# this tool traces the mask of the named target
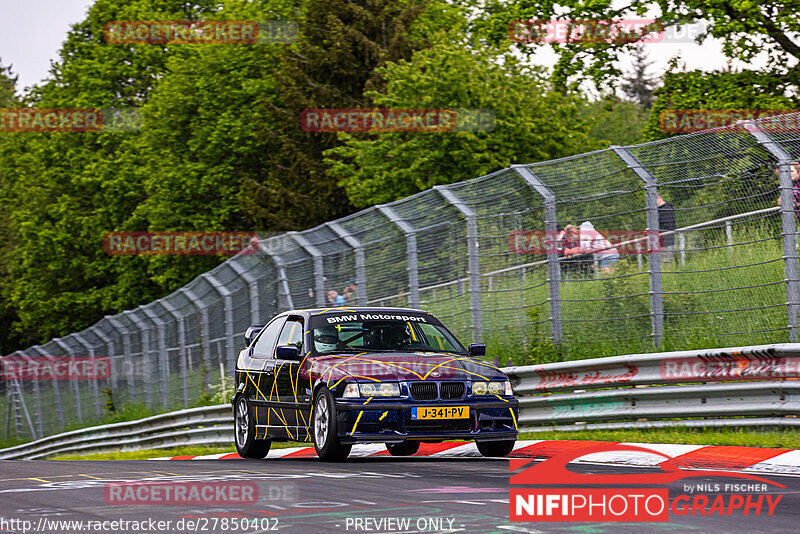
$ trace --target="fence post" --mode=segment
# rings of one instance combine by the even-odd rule
[[[617,155],[645,184],[647,229],[650,236],[652,232],[659,232],[658,208],[657,197],[657,181],[654,175],[643,165],[636,158],[626,147],[618,146],[610,146]],[[664,314],[663,309],[663,296],[661,270],[661,254],[650,251],[648,255],[650,293],[651,311],[651,323],[653,343],[656,348],[660,346],[663,333]]]
[[[118,365],[116,361],[116,354],[115,345],[111,339],[96,325],[95,326],[93,332],[104,342],[107,348],[107,356],[111,365],[110,373],[109,377],[110,387],[112,395],[112,400],[117,394],[118,389],[117,384],[117,377]]]
[[[681,266],[685,265],[685,247],[686,249],[685,240],[685,232],[679,232],[678,235],[679,248],[681,260]]]
[[[323,255],[318,248],[311,244],[301,233],[295,232],[287,232],[291,237],[297,244],[297,245],[312,257],[314,267],[315,289],[316,302],[318,307],[327,307],[326,303],[327,295],[325,295],[325,286],[323,268]]]
[[[146,404],[149,408],[153,408],[153,403],[151,382],[152,370],[150,364],[150,351],[149,326],[137,315],[135,311],[129,310],[122,312],[132,323],[137,325],[141,335],[142,369],[142,376],[143,390]],[[137,370],[134,367],[134,372]]]
[[[91,387],[93,402],[95,409],[95,417],[97,421],[101,418],[101,412],[99,396],[99,388],[96,374],[91,383]],[[82,333],[75,333],[70,335],[82,346],[86,349],[90,357],[95,358],[96,354],[94,347],[83,337]],[[111,365],[111,359],[108,357],[109,365]],[[112,372],[111,368],[109,366],[109,372]]]
[[[121,365],[124,370],[124,374],[126,377],[126,387],[128,394],[128,401],[134,403],[134,393],[132,385],[133,377],[133,371],[131,362],[132,354],[130,339],[130,333],[129,329],[113,316],[105,316],[105,319],[118,331],[122,333],[122,339],[123,349],[121,361]]]
[[[275,263],[278,271],[279,297],[279,308],[283,308],[280,311],[292,309],[294,308],[291,292],[288,283],[288,278],[286,274],[286,263],[280,255],[268,252],[266,253]],[[260,250],[264,250],[263,246],[266,246],[266,242],[260,242],[259,244]],[[281,298],[282,296],[282,302],[280,302]]]
[[[417,249],[416,230],[406,221],[392,208],[386,205],[377,205],[377,209],[388,219],[399,228],[406,238],[407,254],[408,285],[409,289],[408,306],[411,308],[420,308],[420,302]]]
[[[184,317],[164,298],[156,301],[169,313],[175,318],[178,328],[178,346],[180,358],[181,378],[181,385],[182,401],[184,409],[188,408],[188,375],[186,349],[186,341]]]
[[[62,403],[61,399],[59,382],[54,375],[51,378],[51,385],[53,390],[54,398],[56,406],[55,407],[59,424],[60,431],[64,430],[65,426]],[[51,355],[44,354],[42,350],[37,350],[41,355],[49,360],[53,361],[54,357]],[[60,338],[55,340],[60,346],[64,347]],[[41,437],[43,437],[42,430],[41,425],[40,430]],[[37,407],[37,412],[41,409]]]
[[[558,230],[557,225],[556,198],[552,190],[548,187],[526,167],[522,165],[513,165],[511,166],[536,193],[544,199],[545,213],[545,228],[547,236],[545,242],[550,244],[546,250],[548,273],[549,302],[550,312],[551,333],[554,345],[560,343],[562,339],[562,323],[560,289],[560,266],[556,244]]]
[[[166,354],[166,322],[161,319],[152,309],[142,306],[140,308],[145,315],[157,327],[158,347],[157,351],[158,359],[159,376],[161,384],[161,390],[162,406],[164,410],[168,410],[168,380]]]
[[[260,302],[258,288],[258,282],[256,278],[241,265],[232,259],[225,263],[248,285],[250,302],[250,320],[251,324],[258,324],[260,320]]]
[[[232,293],[210,273],[206,273],[201,275],[213,288],[222,299],[225,321],[225,325],[227,365],[229,369],[235,369],[237,351],[235,349],[233,309],[233,304]]]
[[[448,203],[452,205],[465,217],[467,228],[466,234],[468,247],[468,273],[470,281],[470,305],[472,324],[472,336],[473,342],[482,342],[482,333],[481,276],[479,262],[479,241],[477,217],[473,209],[466,204],[460,197],[446,186],[438,185],[433,188],[440,193]]]
[[[356,294],[357,300],[357,304],[363,306],[367,306],[366,279],[365,257],[363,247],[359,240],[356,238],[337,222],[330,222],[325,224],[354,250],[356,274],[357,290]]]
[[[800,277],[798,272],[796,216],[794,207],[793,186],[791,179],[791,165],[794,159],[783,147],[753,121],[745,121],[740,123],[758,142],[763,147],[778,160],[779,182],[780,189],[783,254],[785,273],[789,335],[790,342],[797,342],[797,325],[798,309],[800,305]]]
[[[34,394],[35,410],[35,421],[33,422],[32,431],[34,439],[43,437],[42,409],[40,393],[40,380],[37,375],[32,381],[31,379]],[[48,355],[43,349],[42,347],[37,345],[31,348],[37,351],[41,357],[47,357]]]
[[[209,325],[208,306],[192,291],[186,287],[177,290],[184,294],[187,299],[195,308],[200,314],[201,323],[200,328],[201,361],[205,371],[203,374],[203,387],[205,392],[210,392],[210,382],[209,375],[211,371],[210,356],[209,329]]]

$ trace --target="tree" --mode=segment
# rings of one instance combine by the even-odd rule
[[[661,139],[675,135],[662,130],[660,125],[661,114],[668,110],[688,110],[697,109],[720,110],[787,110],[796,109],[800,102],[797,96],[783,96],[790,93],[792,84],[789,80],[763,73],[747,70],[739,72],[725,71],[704,72],[700,71],[680,71],[673,62],[671,70],[664,75],[664,85],[654,91],[655,101],[643,133],[647,140]]]
[[[0,58],[0,107],[8,107],[12,105],[16,102],[16,85],[18,77],[13,75],[11,71],[11,67],[4,67]]]
[[[596,140],[601,146],[616,145],[632,145],[644,141],[643,130],[647,123],[650,114],[640,107],[637,103],[624,100],[612,95],[596,101],[588,102],[580,108],[579,114],[590,124],[588,131],[589,137]]]
[[[142,186],[119,166],[133,135],[103,131],[94,133],[7,133],[0,139],[0,182],[3,186],[2,206],[13,240],[7,259],[8,276],[0,281],[3,297],[19,317],[11,324],[18,343],[34,343],[86,327],[106,315],[161,295],[163,290],[149,280],[146,261],[141,258],[110,258],[102,249],[103,235],[121,225],[142,199]],[[143,104],[166,71],[168,58],[181,51],[180,47],[153,45],[111,45],[104,43],[103,28],[108,20],[173,20],[202,18],[216,2],[201,0],[189,5],[181,0],[98,0],[90,9],[85,20],[72,27],[47,80],[24,97],[27,105],[38,108],[132,107]],[[136,291],[121,291],[122,282],[135,280]]]
[[[143,128],[135,134],[105,131],[94,133],[14,133],[0,139],[0,181],[3,185],[2,212],[8,214],[8,227],[17,241],[8,256],[8,276],[1,281],[4,298],[18,314],[12,325],[26,345],[85,328],[104,316],[162,297],[225,259],[206,256],[108,256],[102,247],[104,233],[117,230],[298,230],[352,211],[342,190],[324,172],[321,152],[339,143],[335,136],[306,133],[299,128],[300,111],[306,107],[362,106],[364,88],[382,86],[373,69],[389,60],[410,57],[411,51],[427,46],[434,28],[453,26],[459,15],[450,5],[434,0],[374,1],[365,7],[357,1],[283,0],[200,0],[189,4],[181,0],[97,0],[84,20],[73,27],[48,80],[25,97],[33,107],[135,107],[141,111]],[[110,45],[103,41],[103,26],[110,20],[195,20],[216,18],[239,20],[290,20],[299,22],[302,34],[295,44],[217,45],[169,44]]]
[[[480,176],[515,163],[536,162],[574,154],[598,147],[586,134],[587,126],[577,113],[578,107],[575,100],[550,91],[541,70],[527,68],[506,48],[470,48],[448,34],[431,49],[416,52],[411,60],[388,64],[379,70],[386,81],[385,90],[368,92],[374,106],[380,108],[462,108],[491,110],[497,119],[494,131],[469,131],[372,133],[355,135],[339,134],[345,145],[326,151],[330,172],[346,190],[351,203],[360,208],[405,197],[438,184],[447,184]]]
[[[18,318],[14,307],[4,294],[0,284],[0,354],[6,354],[16,349],[19,344],[19,340],[12,330],[11,326]],[[7,210],[0,208],[0,280],[8,279],[8,258],[14,248],[14,238]],[[18,104],[16,92],[17,77],[13,75],[10,67],[4,67],[0,60],[0,108],[14,107]],[[2,173],[0,173],[0,207],[5,206],[8,193],[8,188]],[[2,143],[4,134],[0,130],[0,147]]]
[[[587,2],[580,0],[522,0],[490,0],[475,6],[476,16],[471,17],[473,35],[497,42],[508,40],[509,24],[517,20],[548,20],[552,19],[573,20],[603,20],[633,18],[642,19],[647,12],[654,12],[664,26],[692,23],[709,23],[697,38],[702,43],[709,35],[722,40],[724,53],[729,57],[748,62],[764,50],[768,58],[767,70],[774,75],[791,80],[796,84],[800,73],[793,67],[800,58],[800,48],[796,36],[800,29],[800,19],[796,16],[800,5],[799,0],[777,0],[769,2],[756,2],[736,0],[632,0],[617,8],[610,0]],[[619,55],[636,44],[632,42],[555,43],[550,45],[559,57],[553,75],[556,87],[576,86],[581,80],[590,79],[600,86],[614,85],[621,75],[618,63]],[[541,44],[520,44],[521,51],[533,54]],[[472,0],[463,0],[468,5],[477,4]]]
[[[627,75],[623,76],[623,82],[621,88],[626,96],[645,110],[649,110],[652,106],[653,92],[657,84],[657,79],[647,72],[654,62],[649,60],[645,49],[642,45],[631,49],[631,55],[633,59],[633,72]]]

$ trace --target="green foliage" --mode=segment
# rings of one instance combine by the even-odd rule
[[[342,190],[325,174],[321,152],[340,143],[335,136],[301,131],[299,115],[305,107],[358,106],[365,104],[364,90],[383,86],[375,67],[404,58],[428,44],[433,31],[458,25],[459,12],[443,2],[417,0],[373,2],[366,10],[356,1],[229,0],[186,3],[179,0],[98,0],[69,34],[48,81],[25,96],[25,103],[33,107],[136,107],[142,115],[142,130],[135,133],[0,133],[0,316],[10,332],[1,332],[0,347],[7,352],[85,328],[101,318],[166,295],[225,259],[211,256],[109,256],[102,248],[103,236],[110,231],[274,231],[303,229],[346,214],[352,210]],[[104,42],[102,28],[108,20],[172,20],[217,18],[298,21],[301,30],[299,41],[293,44],[225,45],[109,45]],[[0,99],[9,83],[0,75]]]
[[[766,52],[767,68],[778,76],[797,80],[800,73],[789,66],[800,58],[800,46],[794,39],[800,28],[800,20],[796,15],[799,5],[797,0],[780,0],[770,3],[736,0],[675,0],[633,0],[620,7],[608,0],[586,2],[582,0],[491,0],[484,2],[462,0],[458,3],[471,7],[475,14],[471,19],[470,30],[474,38],[487,38],[492,42],[499,43],[508,39],[509,25],[514,20],[616,20],[628,18],[641,19],[651,12],[659,13],[658,20],[665,25],[706,22],[705,32],[698,36],[698,42],[703,42],[708,35],[721,39],[725,56],[750,63],[758,53]],[[541,46],[551,46],[558,58],[553,77],[555,86],[560,88],[575,87],[583,80],[592,80],[599,86],[615,86],[621,74],[617,59],[637,44],[628,42],[594,42],[584,43],[522,44],[518,46],[521,52],[534,55]]]
[[[358,208],[405,197],[438,184],[447,184],[484,175],[514,163],[542,161],[578,153],[599,146],[586,135],[587,124],[579,116],[576,100],[550,91],[540,70],[528,68],[507,49],[472,49],[450,35],[444,35],[432,48],[415,53],[411,60],[391,63],[378,70],[386,80],[386,90],[367,92],[374,106],[380,108],[448,108],[489,109],[496,115],[496,128],[491,132],[420,132],[374,133],[361,135],[339,134],[344,145],[326,152],[331,173],[346,190],[351,203]]]
[[[644,140],[642,131],[647,123],[649,113],[641,108],[638,104],[613,97],[608,97],[601,100],[587,103],[580,108],[580,113],[590,125],[588,131],[589,137],[597,141],[601,146],[616,145],[631,145],[639,143]]]
[[[800,449],[800,435],[793,429],[778,429],[745,427],[720,429],[711,427],[683,428],[677,426],[673,428],[644,429],[596,430],[555,431],[546,429],[539,431],[521,433],[518,439],[569,440],[575,439],[635,443],[658,443],[761,447]]]
[[[523,359],[513,360],[513,365],[527,365],[549,363],[557,362],[561,360],[561,352],[559,348],[553,344],[552,340],[549,335],[547,322],[542,321],[541,306],[534,306],[524,310],[527,317],[526,335],[523,341]]]
[[[10,107],[15,104],[17,99],[16,92],[16,87],[17,77],[12,74],[10,67],[4,67],[0,59],[0,108],[5,107]]]
[[[677,135],[661,131],[660,116],[664,111],[673,110],[707,109],[712,110],[794,110],[800,103],[798,96],[786,96],[799,86],[790,81],[770,74],[747,70],[739,72],[723,71],[706,72],[698,71],[679,71],[673,62],[672,70],[664,75],[663,86],[655,90],[654,95],[656,99],[644,130],[646,140],[656,140]]]
[[[210,385],[210,391],[204,392],[193,407],[210,406],[224,404],[228,404],[235,393],[235,385],[232,379],[223,379],[216,383]]]

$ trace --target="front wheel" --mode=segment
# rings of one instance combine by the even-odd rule
[[[487,457],[504,457],[509,455],[513,450],[516,440],[508,440],[504,441],[479,441],[475,443],[482,456]]]
[[[255,423],[249,403],[245,397],[240,396],[235,405],[234,421],[235,431],[235,441],[238,454],[244,458],[250,458],[261,459],[267,456],[272,442],[268,440],[256,440],[256,432]]]
[[[314,442],[316,453],[322,461],[340,461],[346,459],[350,452],[352,446],[342,444],[339,439],[336,409],[333,396],[329,389],[323,386],[318,392],[314,404],[314,410],[312,416],[314,431]]]
[[[404,441],[400,443],[390,444],[387,443],[386,446],[388,451],[391,456],[409,456],[417,453],[420,447],[420,441]]]

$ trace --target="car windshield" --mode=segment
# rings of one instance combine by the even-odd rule
[[[363,321],[347,321],[321,325],[312,331],[315,353],[381,351],[440,352],[450,352],[465,353],[464,349],[455,337],[443,326],[430,323],[396,320],[367,320]]]

